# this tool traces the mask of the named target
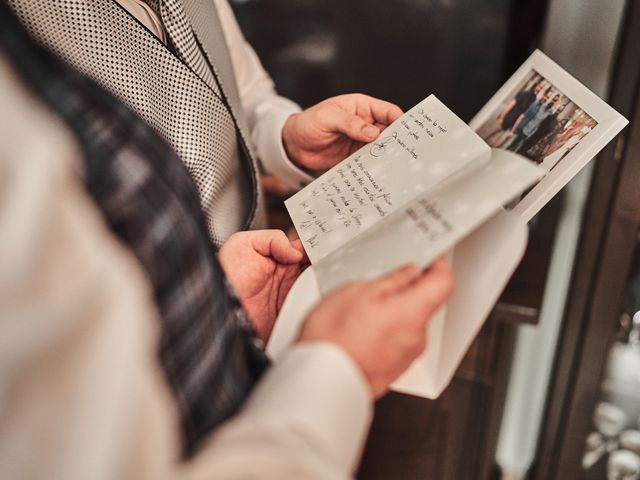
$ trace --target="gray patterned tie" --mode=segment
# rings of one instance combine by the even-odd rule
[[[159,15],[176,54],[221,97],[234,121],[238,133],[241,152],[237,152],[238,160],[248,162],[254,171],[259,171],[255,153],[249,140],[249,130],[243,112],[232,62],[220,20],[214,0],[146,0],[147,4]],[[253,188],[257,195],[256,210],[253,215],[252,228],[265,228],[267,222],[263,207],[262,190],[258,184],[254,183]]]
[[[216,82],[209,64],[199,46],[184,9],[183,4],[180,0],[147,0],[147,4],[153,9],[160,18],[176,54],[201,78],[212,88],[219,94],[220,90]]]

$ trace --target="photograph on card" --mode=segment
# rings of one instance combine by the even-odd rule
[[[629,123],[626,119],[596,94],[542,52],[536,49],[485,104],[468,124],[493,149],[516,154],[522,158],[526,158],[546,172],[543,178],[516,203],[510,207],[514,213],[529,221]]]
[[[490,146],[518,153],[535,162],[549,172],[578,145],[597,125],[597,121],[584,111],[548,79],[532,68],[522,81],[505,97],[479,129],[478,133]]]

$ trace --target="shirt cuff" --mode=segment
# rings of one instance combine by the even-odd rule
[[[350,357],[339,346],[323,342],[310,342],[296,345],[275,363],[251,396],[244,409],[244,415],[286,417],[286,421],[301,428],[324,446],[327,452],[339,467],[352,472],[357,466],[372,417],[372,400],[369,386],[360,370]]]
[[[257,132],[257,138],[254,138],[261,164],[267,174],[273,175],[279,178],[289,186],[297,190],[303,187],[312,181],[314,177],[295,165],[288,157],[282,139],[282,130],[287,119],[291,115],[300,111],[299,106],[279,96],[277,102],[271,102],[269,108],[268,119],[262,120],[260,127]]]

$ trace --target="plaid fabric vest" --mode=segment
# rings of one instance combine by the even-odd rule
[[[264,351],[215,257],[215,248],[210,241],[196,186],[181,160],[161,137],[132,111],[98,85],[33,42],[5,4],[4,0],[0,0],[0,51],[9,61],[28,88],[62,120],[76,137],[84,155],[84,179],[88,190],[115,235],[132,250],[146,271],[153,288],[161,320],[160,358],[181,415],[185,455],[194,452],[203,438],[215,427],[237,411],[268,364]]]

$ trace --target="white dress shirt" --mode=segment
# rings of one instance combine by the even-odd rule
[[[45,478],[49,480],[172,479],[348,479],[356,465],[371,417],[370,391],[359,369],[341,348],[325,343],[311,343],[296,345],[267,373],[238,415],[214,432],[196,456],[187,463],[180,462],[178,417],[157,359],[157,320],[151,289],[135,257],[114,238],[82,186],[78,146],[65,127],[26,92],[0,56],[0,86],[5,102],[0,112],[0,292],[0,471],[5,478]]]
[[[297,189],[310,182],[313,178],[290,161],[286,154],[282,141],[282,129],[287,118],[292,114],[300,111],[300,107],[293,102],[277,94],[272,80],[262,66],[254,50],[245,40],[231,8],[226,0],[214,0],[224,32],[238,85],[238,90],[250,131],[251,140],[266,173],[277,176],[292,188]],[[160,20],[152,9],[142,0],[117,0],[118,3],[142,23],[161,40],[166,43],[165,31]]]

